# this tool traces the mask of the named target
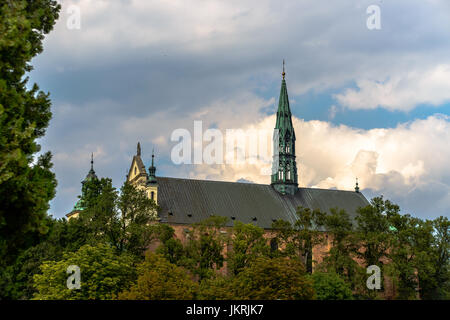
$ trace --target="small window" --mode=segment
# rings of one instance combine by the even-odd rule
[[[277,251],[278,249],[278,244],[276,238],[272,238],[270,242],[270,246],[272,251]]]
[[[136,175],[137,169],[135,166],[134,171],[135,176]]]
[[[154,200],[154,191],[151,191],[151,200]]]

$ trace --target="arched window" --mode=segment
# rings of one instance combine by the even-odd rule
[[[151,191],[151,200],[154,200],[154,191]]]
[[[137,169],[135,166],[134,171],[135,176],[136,175]]]

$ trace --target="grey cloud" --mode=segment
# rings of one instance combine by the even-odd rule
[[[259,120],[265,108],[271,109],[275,102],[266,102],[278,95],[282,57],[287,59],[287,75],[291,99],[310,90],[319,92],[328,88],[341,88],[363,78],[380,79],[413,68],[425,68],[450,61],[448,43],[439,39],[449,39],[448,17],[449,9],[447,1],[397,1],[382,4],[382,31],[370,32],[365,26],[367,16],[364,10],[374,1],[271,1],[267,0],[237,1],[182,1],[172,4],[162,1],[64,1],[63,10],[71,3],[82,5],[82,30],[68,30],[65,26],[67,15],[64,11],[55,29],[46,39],[44,53],[33,61],[35,68],[30,77],[52,94],[54,115],[46,136],[42,141],[43,149],[50,149],[55,155],[55,169],[59,183],[58,193],[52,207],[54,214],[61,217],[77,196],[71,192],[88,171],[90,151],[97,151],[96,166],[100,174],[121,182],[138,139],[148,147],[160,136],[167,138],[172,128],[191,126],[194,115],[210,108],[207,117],[210,124],[232,127]],[[316,165],[327,174],[337,170],[338,164],[329,162],[329,154],[306,162],[308,166]],[[190,174],[188,169],[174,168],[169,166],[160,168],[167,174]],[[135,130],[126,131],[126,123],[142,120]],[[161,146],[162,162],[167,161],[167,146]],[[242,95],[256,95],[248,99],[242,99]]]

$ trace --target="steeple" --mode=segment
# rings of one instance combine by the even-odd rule
[[[90,170],[87,175],[84,181],[83,182],[83,183],[87,181],[93,180],[94,179],[98,179],[94,170],[93,165],[94,161],[93,160],[93,153],[91,153],[91,166]]]
[[[141,149],[140,142],[138,142],[137,147],[137,156],[141,156]]]
[[[155,183],[157,182],[155,174],[156,172],[156,167],[154,165],[154,148],[152,151],[152,162],[150,167],[149,168],[149,174],[148,183]]]
[[[360,189],[358,183],[358,179],[356,176],[356,181],[355,190],[356,194],[357,192],[358,194]]]
[[[80,212],[86,209],[86,205],[84,199],[88,193],[89,188],[91,191],[94,185],[87,182],[98,182],[98,177],[97,177],[93,167],[93,153],[91,153],[91,159],[90,164],[91,162],[90,170],[87,175],[85,179],[82,181],[81,196],[79,200],[78,200],[70,213],[66,214],[67,219],[78,217],[79,212]]]
[[[271,185],[279,192],[283,194],[295,194],[298,189],[298,180],[295,151],[295,133],[292,122],[292,115],[290,109],[289,101],[285,77],[285,63],[283,59],[283,67],[281,88],[280,92],[274,136],[275,151],[273,157],[273,166],[271,180]],[[276,148],[276,143],[278,143],[278,148]]]

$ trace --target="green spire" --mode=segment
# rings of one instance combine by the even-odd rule
[[[274,139],[278,139],[278,151],[276,148],[273,157],[273,167],[271,179],[271,185],[279,192],[283,194],[295,194],[298,189],[298,180],[295,151],[295,132],[293,126],[285,77],[285,63],[283,59],[283,65],[282,80],[275,128]]]
[[[156,167],[154,165],[154,148],[152,151],[152,162],[150,167],[149,168],[149,174],[148,183],[157,183],[156,177],[155,175],[156,171]]]
[[[94,170],[93,165],[94,161],[93,160],[93,153],[91,153],[91,162],[90,160],[91,165],[90,169],[85,179],[82,181],[81,198],[84,198],[88,191],[88,182],[96,180],[98,180],[98,178]],[[85,204],[83,200],[79,199],[74,206],[72,212],[77,211],[81,211],[85,209]]]
[[[91,153],[91,167],[89,172],[88,173],[86,177],[82,183],[95,179],[98,179],[94,170],[93,165],[94,161],[93,160],[93,153]]]
[[[284,64],[284,59],[283,64],[282,81],[280,93],[277,113],[277,117],[275,129],[279,129],[280,137],[288,134],[292,136],[295,141],[295,133],[293,128],[292,121],[288,95],[285,77]]]

